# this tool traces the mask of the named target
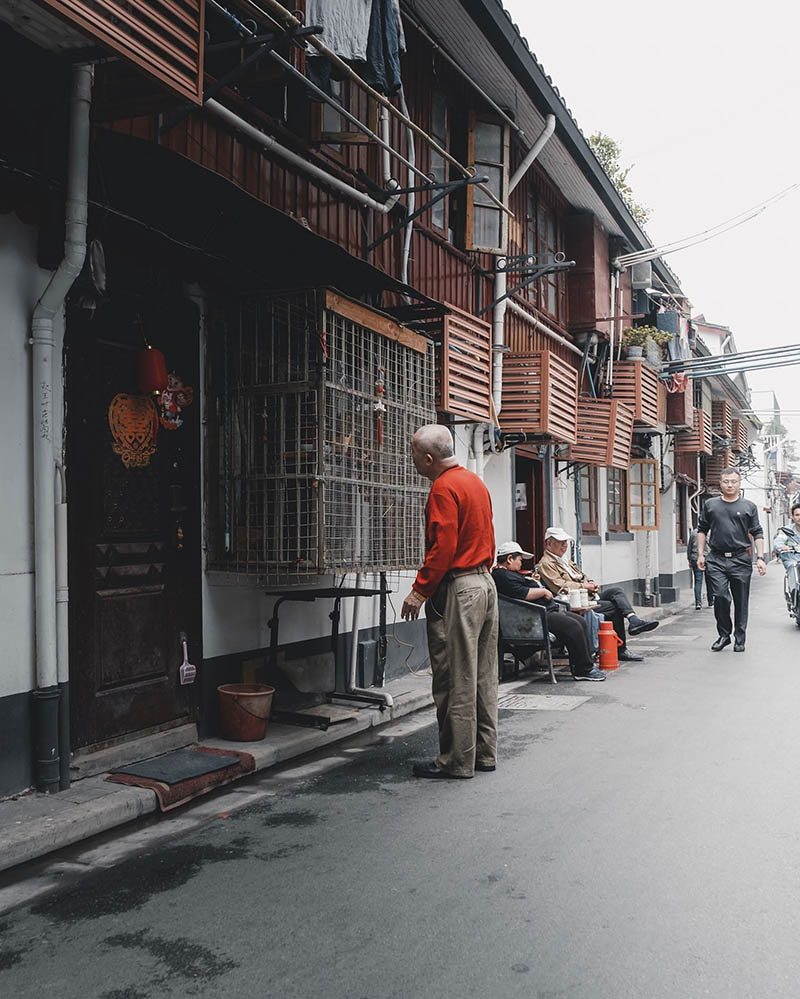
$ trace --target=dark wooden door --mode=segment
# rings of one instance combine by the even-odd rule
[[[535,553],[537,562],[543,552],[543,537],[545,529],[544,516],[543,470],[540,460],[517,455],[515,461],[515,478],[516,540],[524,550]]]
[[[72,310],[68,320],[67,385],[70,617],[70,668],[72,739],[74,748],[99,744],[136,732],[195,718],[197,684],[180,686],[181,634],[187,634],[190,661],[199,665],[202,657],[200,627],[200,471],[199,459],[198,322],[196,309],[183,299],[152,301],[104,305],[91,320],[81,310]],[[140,394],[136,360],[144,341],[136,316],[141,313],[148,341],[164,352],[168,370],[181,382],[165,400]]]

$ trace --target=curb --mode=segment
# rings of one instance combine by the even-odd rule
[[[78,781],[68,790],[52,795],[34,793],[0,803],[0,871],[5,871],[156,812],[157,802],[154,791],[105,782],[106,773]],[[393,708],[382,711],[376,707],[358,708],[356,718],[331,726],[327,731],[299,728],[277,724],[271,725],[266,740],[255,743],[232,743],[218,739],[203,740],[202,744],[218,748],[235,748],[253,755],[256,762],[255,773],[312,752],[433,705],[429,676],[410,676],[389,682],[385,688],[395,698]],[[236,782],[220,789],[229,792]]]

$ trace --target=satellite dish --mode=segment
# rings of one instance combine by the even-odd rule
[[[660,488],[660,493],[663,494],[667,493],[672,486],[674,481],[674,471],[668,466],[663,464],[662,469]]]

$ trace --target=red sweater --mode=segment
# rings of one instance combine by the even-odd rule
[[[431,597],[448,570],[471,568],[492,564],[495,553],[495,543],[490,495],[485,485],[477,475],[458,464],[442,472],[433,482],[426,505],[426,559],[416,578],[413,589],[425,597]]]

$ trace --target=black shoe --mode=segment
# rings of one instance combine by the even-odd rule
[[[606,680],[606,674],[596,667],[593,667],[586,672],[577,672],[573,674],[576,681],[589,681],[600,682]]]
[[[741,652],[745,651],[745,644],[743,643],[735,642],[733,650],[735,652]]]
[[[618,661],[623,662],[640,662],[644,660],[643,656],[632,653],[626,649],[618,649]]]
[[[488,764],[476,762],[475,767],[475,771],[486,772],[496,772],[496,765],[492,764]]]
[[[702,604],[698,603],[695,606],[695,610],[701,610],[702,608]]]
[[[711,649],[713,651],[720,651],[731,643],[731,638],[727,636],[720,637],[712,644]]]
[[[628,618],[629,624],[628,629],[628,633],[632,636],[651,631],[657,628],[659,623],[658,621],[646,621],[634,615]]]
[[[429,762],[414,764],[412,771],[414,777],[434,779],[463,779],[456,776],[441,770],[434,761]]]

